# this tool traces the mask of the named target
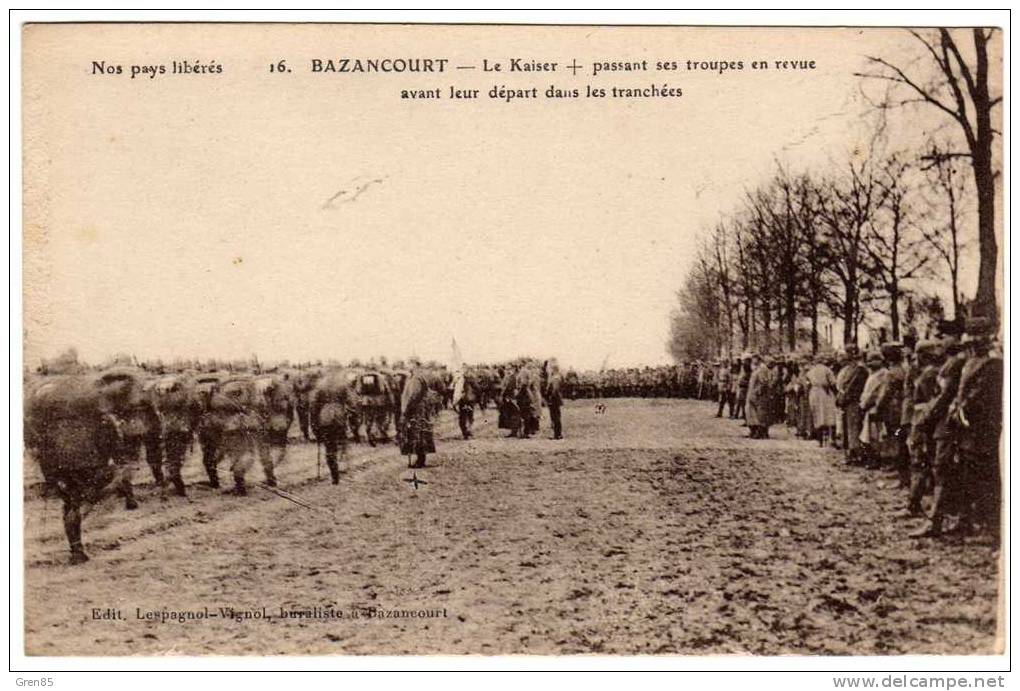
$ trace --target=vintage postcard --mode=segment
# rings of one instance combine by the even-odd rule
[[[12,500],[23,506],[25,656],[527,655],[776,656],[999,655],[1008,648],[1003,553],[1003,372],[1006,326],[1003,286],[1003,31],[998,28],[633,26],[31,22],[21,26],[22,219],[24,454]]]

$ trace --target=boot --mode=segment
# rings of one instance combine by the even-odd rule
[[[265,480],[265,484],[270,487],[277,487],[277,480],[274,472],[271,467],[264,468]]]
[[[228,493],[237,496],[247,496],[247,491],[244,477],[235,475],[234,479],[235,481],[235,486],[232,490],[228,490]]]
[[[942,533],[942,523],[941,518],[933,517],[928,525],[910,533],[908,536],[912,538],[940,537]]]
[[[82,564],[90,560],[89,558],[84,550],[82,545],[79,543],[71,546],[71,551],[70,564],[75,565]]]
[[[175,494],[178,496],[183,497],[187,496],[187,494],[184,481],[179,474],[172,478],[172,482],[174,489]]]
[[[923,512],[919,506],[908,506],[893,513],[891,517],[898,519],[908,519],[921,517],[923,516]]]
[[[165,479],[162,468],[162,464],[150,464],[150,468],[154,479],[155,484],[159,487],[163,487],[165,484]]]

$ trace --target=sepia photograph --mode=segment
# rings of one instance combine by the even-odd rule
[[[21,572],[19,656],[32,659],[304,656],[756,657],[986,656],[1008,666],[1008,464],[1003,385],[1008,326],[1004,200],[1004,28],[991,25],[924,25],[905,26],[762,26],[430,23],[27,21],[10,29],[20,35],[20,160],[20,307],[20,391],[23,434],[12,447],[14,572]]]

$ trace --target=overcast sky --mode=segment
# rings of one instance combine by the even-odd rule
[[[468,361],[490,361],[525,354],[552,356],[578,367],[667,363],[668,314],[701,233],[771,171],[774,159],[821,168],[859,143],[862,106],[853,74],[866,53],[897,55],[908,42],[901,32],[879,30],[531,29],[444,28],[427,30],[326,28],[153,27],[143,34],[126,26],[49,28],[25,35],[27,136],[26,201],[26,365],[73,345],[90,362],[121,351],[144,357],[209,356],[305,359],[416,355],[445,360],[455,337]],[[430,76],[308,74],[310,58],[448,56],[455,65],[527,57],[561,63],[551,75],[486,74],[477,69]],[[650,86],[682,86],[683,98],[499,102],[484,97],[494,84],[521,87]],[[678,59],[744,60],[745,70],[721,75],[683,72],[574,77],[562,67],[575,58],[589,68],[593,59]],[[225,67],[223,76],[162,76],[152,80],[92,76],[88,67],[95,58],[125,65],[214,58]],[[746,64],[755,59],[815,59],[818,68],[808,72],[752,72]],[[410,103],[399,100],[399,90],[441,87],[443,100]],[[477,103],[447,100],[450,84],[482,90]],[[270,75],[268,63],[286,57],[292,74]]]

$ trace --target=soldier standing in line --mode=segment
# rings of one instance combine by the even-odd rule
[[[756,355],[753,360],[753,370],[750,376],[746,401],[746,418],[749,429],[749,437],[753,439],[768,439],[768,429],[771,423],[770,417],[771,411],[771,399],[773,384],[772,373],[767,363],[761,357]]]
[[[730,375],[730,395],[729,399],[730,403],[730,419],[737,419],[737,404],[739,393],[739,381],[742,367],[740,359],[735,359],[731,362]]]
[[[967,321],[965,338],[970,354],[962,369],[958,393],[950,408],[958,439],[958,452],[961,476],[961,526],[965,531],[980,525],[998,538],[1000,530],[1001,488],[999,457],[999,443],[1002,425],[1003,360],[989,354],[993,325],[991,319],[976,317]]]
[[[732,417],[733,408],[733,404],[731,392],[731,377],[730,364],[728,358],[720,361],[718,368],[717,384],[718,402],[718,409],[716,417],[722,418],[725,406],[729,405],[729,413]]]
[[[847,379],[852,371],[850,363],[845,352],[837,353],[833,370],[835,375],[835,398],[837,410],[836,415],[836,432],[837,448],[845,450],[847,446],[846,409],[839,403],[843,400],[842,395],[845,390]]]
[[[742,361],[742,366],[737,381],[737,411],[733,417],[736,418],[746,419],[746,407],[748,391],[752,369],[752,359],[750,354],[744,354]]]
[[[860,438],[863,422],[863,413],[860,406],[860,398],[869,375],[869,371],[862,361],[862,353],[854,343],[846,346],[849,370],[846,374],[845,382],[838,401],[844,411],[846,432],[845,460],[849,463],[858,463],[861,450],[861,442]]]
[[[787,427],[796,428],[799,415],[799,387],[800,365],[798,361],[792,359],[788,362],[787,369],[787,374],[784,385],[785,405],[784,411],[785,415],[785,422]]]
[[[911,459],[911,486],[906,508],[897,514],[898,517],[914,517],[922,515],[921,500],[932,482],[932,458],[934,450],[931,436],[932,429],[922,423],[926,409],[938,394],[939,389],[937,374],[942,362],[942,347],[938,341],[922,341],[916,346],[913,390],[910,398],[912,403],[912,416],[907,444]]]
[[[830,436],[834,436],[835,419],[836,415],[835,400],[835,377],[823,358],[818,357],[813,365],[808,368],[805,376],[810,386],[808,393],[808,405],[811,411],[812,429],[812,438],[817,440],[820,447],[825,445]]]
[[[886,374],[883,379],[876,397],[875,410],[883,426],[887,443],[883,443],[884,458],[896,473],[898,478],[897,489],[910,489],[910,472],[909,457],[907,453],[905,431],[902,426],[902,411],[907,372],[902,361],[902,343],[891,342],[882,345],[881,350],[886,366]]]
[[[909,438],[913,420],[914,399],[916,379],[919,373],[916,359],[914,355],[917,344],[917,339],[909,334],[904,340],[904,345],[902,361],[903,379],[903,384],[900,398],[901,406],[899,418],[898,439],[902,456],[901,461],[906,469],[902,472],[908,480],[907,486],[908,490],[913,487],[913,479],[911,475],[913,466],[911,453],[909,447]]]
[[[882,439],[883,424],[876,408],[876,404],[885,378],[889,374],[880,350],[871,350],[868,355],[866,362],[869,373],[860,396],[860,408],[863,415],[860,438],[863,445],[862,452],[866,465],[870,467],[877,467],[880,463],[879,445]]]
[[[537,368],[530,362],[525,362],[519,371],[517,380],[518,388],[518,401],[523,431],[522,438],[528,438],[539,431],[542,407],[541,378]]]
[[[814,422],[810,404],[811,383],[807,375],[813,364],[811,360],[807,359],[799,370],[797,383],[798,403],[797,437],[804,439],[811,439],[814,431]]]
[[[946,515],[958,508],[959,471],[956,455],[957,447],[956,431],[951,421],[951,406],[958,392],[963,367],[967,358],[959,339],[959,324],[952,322],[940,322],[940,330],[945,336],[943,343],[946,358],[937,375],[939,392],[929,403],[917,423],[932,430],[935,449],[932,465],[932,474],[934,482],[933,504],[928,525],[912,533],[910,537],[931,537],[940,535]]]

